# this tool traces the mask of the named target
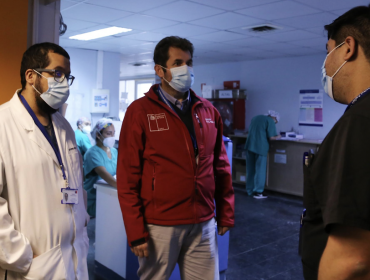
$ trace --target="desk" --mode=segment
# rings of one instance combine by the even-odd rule
[[[321,143],[321,140],[300,139],[302,140],[291,141],[287,140],[276,140],[270,142],[270,150],[268,156],[267,172],[266,189],[283,193],[299,196],[303,196],[303,153],[312,149],[316,150]]]

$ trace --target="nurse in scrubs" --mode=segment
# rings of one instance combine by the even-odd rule
[[[96,190],[93,185],[99,180],[103,179],[110,185],[116,188],[117,186],[115,175],[116,175],[118,150],[113,147],[115,143],[115,127],[110,119],[103,118],[98,121],[91,133],[92,138],[96,140],[96,145],[90,148],[86,153],[84,157],[84,171],[85,177],[84,184],[84,188],[87,192],[88,198],[88,202],[87,211],[91,217],[95,217],[96,213]]]
[[[77,122],[77,130],[75,130],[75,137],[76,139],[77,147],[83,158],[88,149],[92,146],[89,138],[88,135],[91,131],[91,123],[89,119],[85,117],[81,117]]]

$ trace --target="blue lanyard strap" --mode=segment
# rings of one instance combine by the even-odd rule
[[[68,181],[65,172],[64,166],[62,161],[60,152],[58,147],[55,147],[48,133],[45,128],[40,122],[31,108],[24,97],[20,94],[19,95],[19,96],[23,104],[33,119],[38,128],[39,128],[53,149],[55,153],[62,171],[64,180],[65,180],[68,187]]]
[[[345,111],[345,112],[349,110],[358,100],[365,96],[369,93],[370,93],[370,88],[367,89],[352,100],[352,101],[347,107]]]

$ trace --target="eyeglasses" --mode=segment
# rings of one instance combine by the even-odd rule
[[[75,78],[75,77],[71,75],[67,76],[62,71],[54,69],[49,69],[35,68],[37,69],[32,69],[35,70],[38,74],[42,75],[39,73],[44,72],[53,73],[54,79],[56,82],[61,83],[63,82],[66,77],[67,80],[70,87],[72,85]]]

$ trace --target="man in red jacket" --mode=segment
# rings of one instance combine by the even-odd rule
[[[219,234],[223,236],[234,224],[234,194],[229,164],[222,138],[223,126],[220,115],[210,102],[197,96],[190,88],[194,80],[192,65],[193,46],[188,40],[173,36],[162,39],[157,45],[154,52],[155,72],[161,79],[161,85],[155,84],[144,97],[132,103],[127,110],[121,131],[119,149],[117,173],[117,185],[120,203],[130,248],[139,258],[140,267],[138,273],[141,280],[169,279],[174,267],[178,262],[182,279],[189,279],[195,276],[205,280],[219,279],[218,264],[218,256],[215,227],[216,219]]]

